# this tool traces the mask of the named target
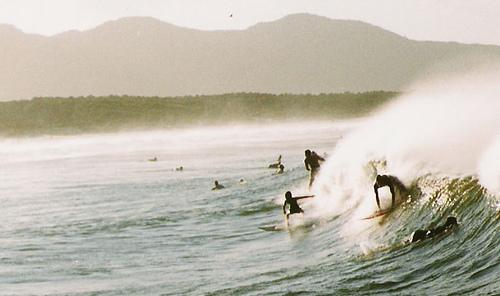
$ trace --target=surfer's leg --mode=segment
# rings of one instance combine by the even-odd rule
[[[395,193],[391,195],[392,200],[391,207],[392,209],[394,207],[395,203],[396,194]]]
[[[312,168],[311,167],[310,174],[309,185],[309,189],[310,189],[314,181],[316,173],[317,173],[317,170]]]

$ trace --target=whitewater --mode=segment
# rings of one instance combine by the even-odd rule
[[[428,85],[407,93],[368,117],[345,121],[316,121],[204,127],[106,134],[0,139],[0,201],[3,207],[0,220],[0,295],[396,295],[500,295],[500,237],[498,233],[500,201],[500,92],[495,84],[496,74],[448,80],[436,86]],[[377,174],[396,175],[409,190],[409,195],[390,215],[370,220],[361,219],[377,210],[372,184]],[[303,203],[305,226],[283,231],[264,231],[258,227],[283,224],[282,206],[284,193],[289,190],[295,195],[315,194],[314,198]],[[406,243],[413,231],[442,224],[448,215],[457,217],[460,226],[449,235],[416,244]],[[308,176],[303,164],[305,148],[327,155],[314,186],[308,190]],[[267,166],[281,154],[286,173],[277,176]],[[390,206],[390,192],[381,188],[382,207]],[[225,190],[211,191],[215,179],[224,185]]]

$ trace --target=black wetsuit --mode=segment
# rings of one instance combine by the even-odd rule
[[[406,190],[405,187],[396,177],[387,175],[378,175],[376,181],[374,185],[374,190],[378,207],[380,208],[380,202],[378,194],[378,188],[385,187],[383,186],[388,186],[390,189],[392,201],[391,207],[394,206],[395,202],[395,184],[401,190]]]
[[[311,187],[314,181],[316,175],[320,167],[320,165],[319,161],[323,161],[326,160],[322,157],[318,155],[313,151],[310,156],[305,158],[304,162],[306,170],[310,171],[310,176],[309,187]]]
[[[286,199],[283,205],[283,213],[286,214],[285,208],[287,203],[290,205],[289,214],[302,213],[304,212],[300,207],[298,204],[297,200],[292,198],[293,199],[287,200]]]
[[[324,158],[323,158],[315,153],[316,152],[312,152],[310,156],[305,158],[304,162],[307,170],[315,170],[319,168],[320,166],[319,160],[320,161],[324,161]]]
[[[215,185],[212,189],[213,190],[217,190],[225,188],[223,185],[219,184]]]
[[[421,241],[425,239],[432,238],[446,232],[454,227],[458,225],[456,221],[456,218],[452,217],[451,216],[451,221],[446,220],[446,223],[433,229],[433,228],[426,230],[419,229],[413,233],[411,242],[413,243],[419,241]]]

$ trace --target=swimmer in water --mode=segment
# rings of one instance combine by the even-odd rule
[[[426,239],[435,237],[441,234],[447,233],[453,229],[458,226],[457,220],[454,216],[450,216],[443,225],[436,227],[438,228],[422,229],[417,230],[412,234],[411,243],[412,243],[425,240]]]
[[[213,190],[219,190],[225,188],[225,187],[216,180],[214,183],[215,186],[211,189]]]

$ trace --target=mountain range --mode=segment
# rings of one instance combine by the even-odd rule
[[[312,93],[357,92],[377,90],[401,91],[416,79],[430,75],[436,71],[459,72],[500,57],[500,46],[441,42],[415,41],[361,21],[337,20],[306,14],[294,14],[275,21],[257,24],[244,30],[206,31],[184,28],[147,17],[129,17],[107,22],[93,29],[85,31],[70,31],[52,36],[27,34],[9,25],[0,25],[0,100],[14,100],[45,96],[100,96],[105,95],[166,96],[203,95],[240,92],[281,93]]]

